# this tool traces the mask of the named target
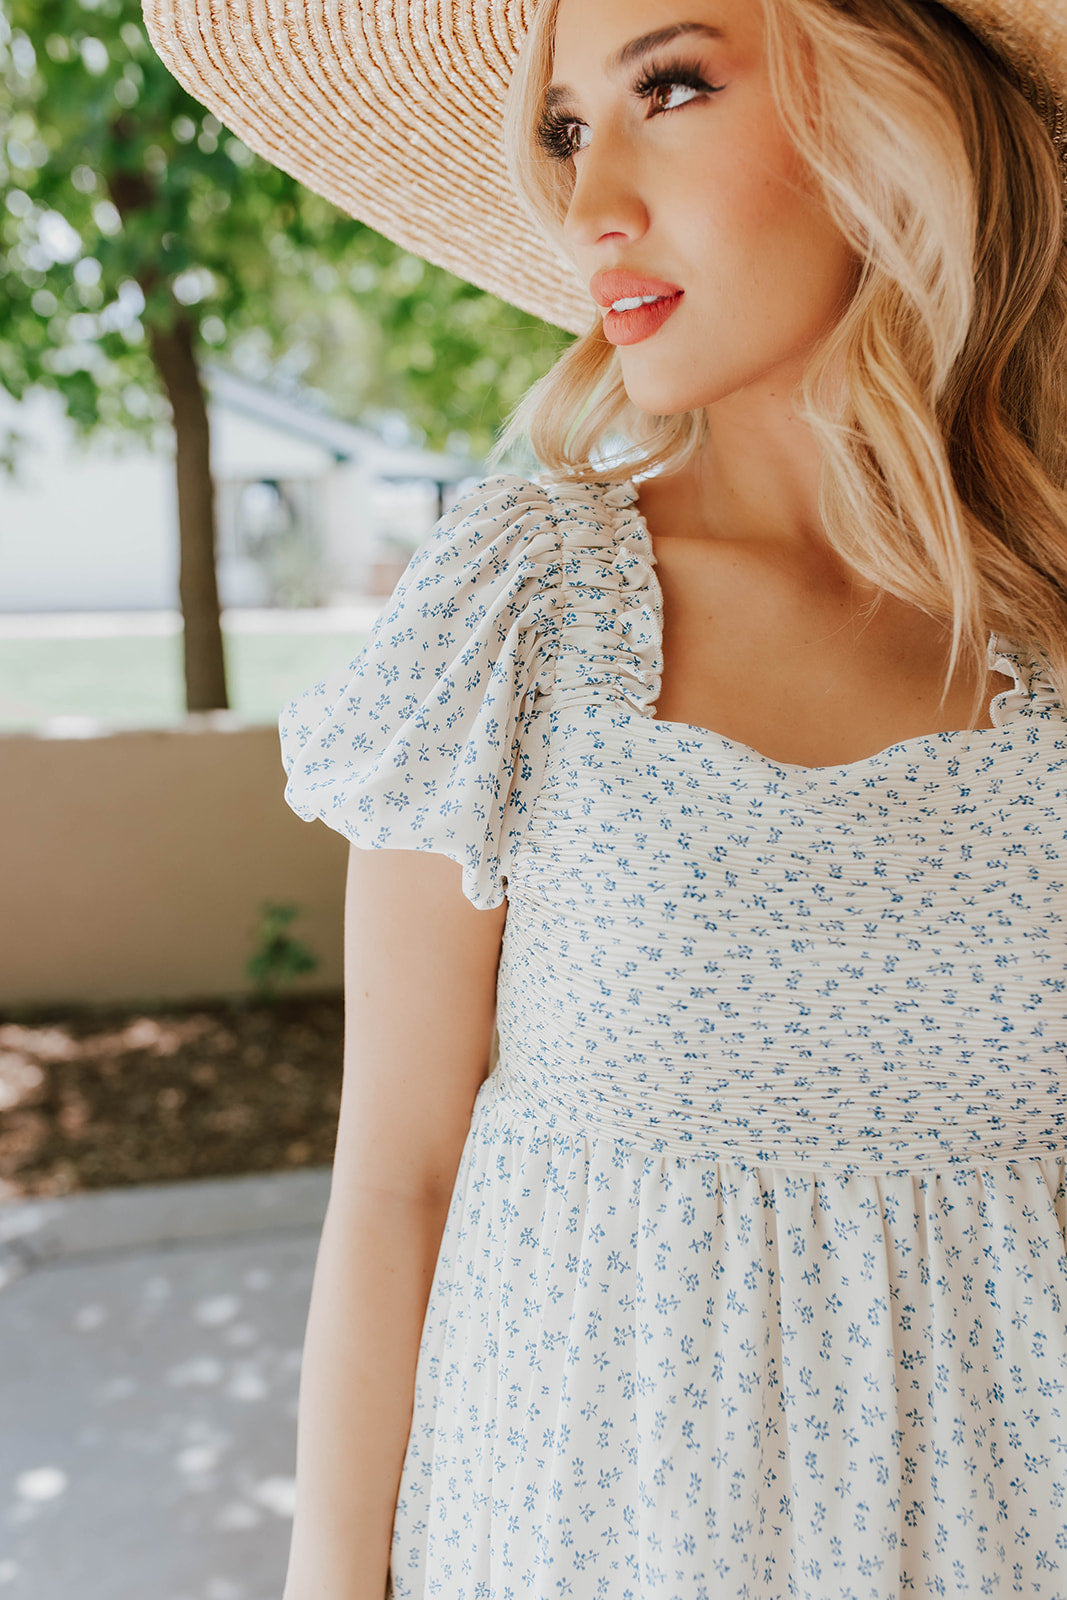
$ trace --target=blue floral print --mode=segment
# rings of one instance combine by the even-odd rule
[[[1014,684],[991,703],[992,728],[911,738],[856,763],[816,768],[779,763],[706,728],[656,718],[662,663],[662,596],[635,483],[578,485],[500,474],[467,492],[420,548],[358,658],[287,706],[280,723],[289,802],[302,818],[321,817],[359,846],[438,850],[462,865],[464,893],[481,909],[508,903],[498,983],[499,1058],[478,1094],[449,1209],[420,1345],[412,1422],[392,1534],[393,1600],[892,1600],[902,1596],[1067,1596],[1067,715],[1040,654],[994,634],[988,660]]]

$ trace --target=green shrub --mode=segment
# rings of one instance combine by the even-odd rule
[[[298,906],[267,902],[261,906],[260,921],[254,933],[254,950],[244,969],[260,999],[273,999],[285,985],[301,975],[317,970],[320,964],[319,959],[311,949],[287,930],[299,914]]]

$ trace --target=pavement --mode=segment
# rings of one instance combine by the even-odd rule
[[[0,1600],[281,1600],[291,1535],[299,1367],[316,1254],[328,1196],[329,1167],[289,1173],[136,1187],[0,1204]]]

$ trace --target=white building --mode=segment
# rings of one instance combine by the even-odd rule
[[[390,448],[374,433],[308,409],[253,382],[213,367],[207,374],[213,469],[217,488],[220,599],[225,607],[343,603],[356,595],[389,593],[408,556],[455,496],[461,483],[482,471],[477,462],[409,448]],[[104,438],[79,443],[56,395],[39,389],[19,404],[0,389],[0,433],[11,428],[24,438],[15,479],[0,473],[0,612],[108,611],[174,608],[177,604],[178,538],[172,436],[164,429],[155,441]]]

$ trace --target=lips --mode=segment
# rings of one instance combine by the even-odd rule
[[[606,310],[618,300],[656,295],[667,299],[682,295],[682,289],[676,284],[621,269],[614,269],[595,274],[590,283],[590,289],[595,302]]]
[[[613,345],[632,345],[649,338],[659,330],[681,303],[683,295],[679,293],[672,296],[667,296],[620,311],[609,309],[604,311],[602,328],[605,338]]]

